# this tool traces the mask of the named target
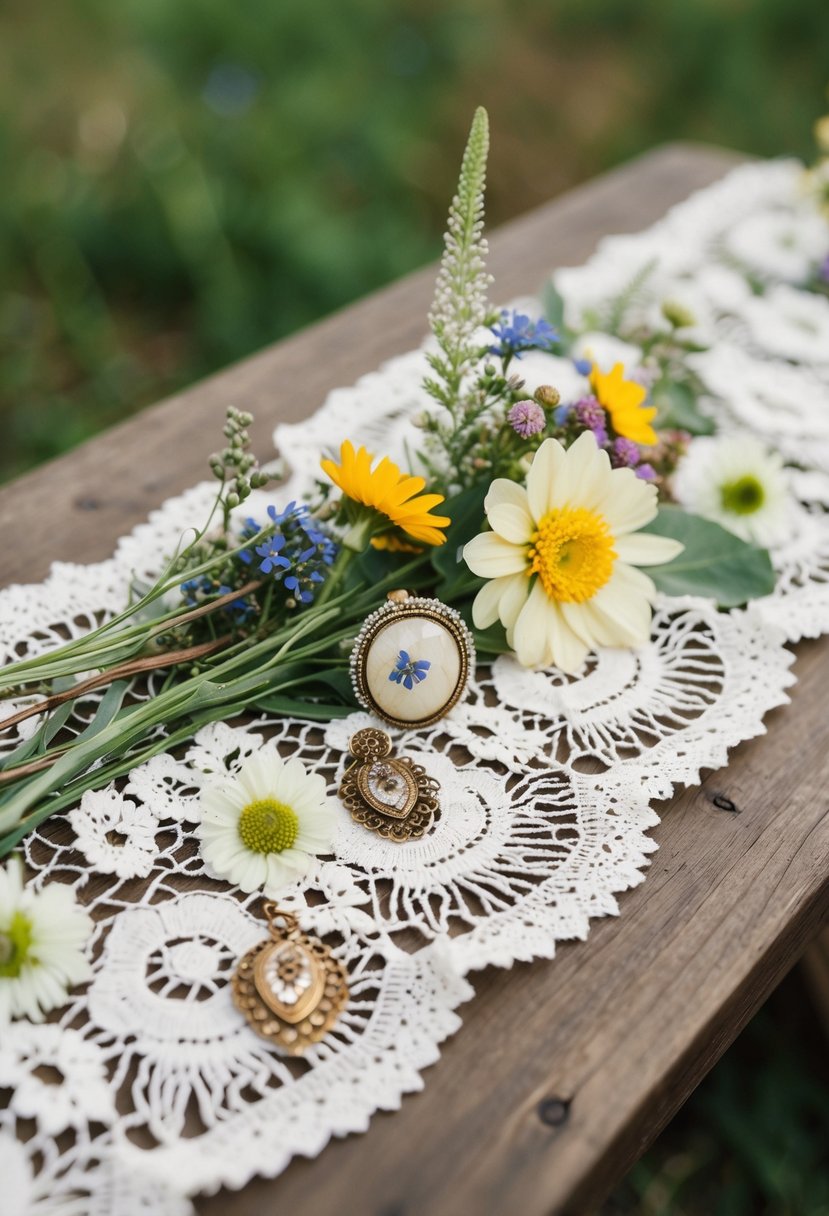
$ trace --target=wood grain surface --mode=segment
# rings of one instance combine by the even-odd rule
[[[424,1078],[424,1092],[404,1098],[400,1112],[376,1115],[367,1134],[332,1143],[315,1161],[295,1160],[280,1178],[196,1201],[201,1216],[311,1216],[533,1216],[589,1213],[638,1157],[716,1060],[829,917],[829,725],[826,714],[829,642],[800,645],[791,706],[768,715],[768,734],[735,750],[728,768],[658,809],[665,818],[653,834],[659,846],[645,884],[621,898],[621,918],[594,922],[588,942],[562,946],[556,959],[473,976],[477,996],[461,1011],[465,1024]],[[41,578],[53,559],[89,561],[109,556],[116,538],[169,496],[200,478],[227,403],[256,412],[256,438],[264,456],[274,423],[312,413],[330,388],[350,383],[387,357],[411,348],[421,339],[435,271],[430,267],[152,409],[0,491],[0,518],[7,543],[0,551],[0,583]],[[641,229],[694,189],[717,179],[737,158],[717,150],[672,144],[586,185],[498,231],[491,241],[498,299],[535,290],[546,267],[582,262],[604,233]],[[25,519],[25,545],[8,545]]]

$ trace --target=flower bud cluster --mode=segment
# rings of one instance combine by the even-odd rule
[[[210,470],[216,478],[226,484],[224,499],[225,507],[231,510],[247,499],[253,489],[262,487],[268,483],[270,476],[259,468],[255,457],[250,451],[250,437],[248,429],[253,420],[252,414],[229,407],[223,433],[228,443],[221,452],[213,454],[209,460]]]

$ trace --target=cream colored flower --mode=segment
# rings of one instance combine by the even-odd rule
[[[65,1003],[68,987],[81,983],[91,977],[91,967],[85,956],[84,945],[92,930],[91,918],[76,905],[72,890],[65,884],[53,882],[38,891],[23,886],[22,867],[17,859],[12,859],[0,872],[0,1028],[12,1018],[23,1016],[34,1022],[42,1021],[45,1013]]]
[[[473,573],[489,580],[476,596],[472,611],[477,628],[487,628],[499,618],[506,628],[508,643],[524,667],[556,666],[568,673],[576,672],[589,651],[597,647],[626,647],[644,644],[649,636],[654,584],[635,566],[660,564],[674,558],[683,548],[677,541],[636,531],[656,516],[657,491],[628,469],[612,469],[607,453],[597,447],[593,433],[585,432],[567,450],[555,439],[547,439],[537,450],[527,476],[526,488],[506,479],[495,479],[484,503],[491,531],[479,535],[465,546],[463,557]]]
[[[202,820],[198,828],[202,856],[214,872],[248,892],[262,889],[266,895],[273,896],[308,872],[313,855],[329,853],[337,814],[335,805],[327,796],[324,778],[307,772],[298,759],[283,760],[275,750],[263,749],[246,759],[236,775],[203,785],[201,793]]]
[[[743,539],[766,547],[783,543],[790,534],[792,501],[781,456],[750,435],[716,438],[696,438],[682,459],[673,478],[673,490],[677,499],[687,510],[717,522]]]

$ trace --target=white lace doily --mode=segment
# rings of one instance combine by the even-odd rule
[[[616,896],[644,879],[657,817],[648,804],[726,762],[728,749],[762,732],[766,711],[787,701],[792,655],[784,643],[829,630],[829,303],[797,288],[820,249],[820,230],[797,193],[799,167],[788,162],[744,167],[682,205],[643,235],[607,239],[586,267],[557,275],[571,325],[600,328],[607,299],[639,276],[626,318],[654,320],[665,297],[686,303],[697,316],[696,333],[713,347],[693,362],[711,397],[706,404],[724,430],[750,428],[775,442],[790,463],[794,496],[791,541],[776,554],[776,592],[743,610],[723,613],[705,599],[659,599],[650,643],[637,651],[599,651],[576,677],[524,670],[507,656],[480,670],[464,701],[428,731],[392,732],[397,749],[423,764],[440,783],[442,811],[426,837],[400,846],[369,833],[342,811],[332,854],[284,896],[306,929],[324,937],[349,971],[350,1002],[331,1034],[300,1061],[284,1057],[251,1030],[232,1004],[228,982],[239,957],[266,934],[258,902],[209,877],[193,837],[205,775],[233,769],[260,747],[297,756],[336,791],[352,733],[373,720],[362,712],[327,725],[273,717],[204,727],[190,744],[155,758],[41,827],[23,846],[34,882],[71,882],[95,918],[92,982],[74,991],[54,1025],[13,1024],[0,1044],[0,1091],[11,1095],[0,1115],[0,1164],[13,1212],[45,1216],[189,1216],[189,1195],[278,1173],[294,1155],[315,1156],[331,1137],[364,1130],[374,1110],[396,1108],[459,1025],[458,1007],[472,995],[466,975],[479,967],[553,957],[557,941],[587,938],[591,918],[618,912]],[[204,519],[215,490],[207,482],[170,501],[120,543],[113,559],[90,567],[57,562],[45,583],[0,593],[0,660],[41,653],[122,609],[130,582],[150,578],[185,528]],[[348,437],[404,461],[421,439],[413,420],[423,406],[424,349],[398,358],[330,397],[311,420],[277,430],[276,441],[291,474],[278,499],[300,496],[317,477],[320,454]],[[583,383],[569,361],[533,353],[517,367],[530,381],[556,383],[568,395]],[[0,749],[11,749],[37,725],[30,719]],[[259,493],[243,510],[255,516],[273,496]]]

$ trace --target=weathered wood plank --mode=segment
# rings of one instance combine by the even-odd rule
[[[825,717],[828,644],[812,642],[799,648],[793,705],[769,716],[769,735],[737,749],[727,769],[662,808],[666,818],[654,834],[660,846],[646,884],[622,898],[622,918],[597,922],[587,943],[563,946],[554,962],[484,972],[475,978],[476,997],[464,1011],[464,1030],[446,1045],[442,1061],[427,1073],[424,1093],[406,1098],[399,1113],[375,1116],[369,1134],[333,1144],[315,1162],[295,1161],[281,1178],[198,1201],[203,1216],[264,1212],[414,1214],[584,1213],[607,1192],[688,1095],[829,916],[829,807],[829,727]],[[346,383],[421,339],[433,278],[428,269],[182,394],[0,492],[0,516],[8,539],[26,519],[25,545],[0,552],[0,582],[41,577],[53,557],[88,561],[108,555],[116,537],[166,497],[199,478],[227,402],[255,410],[262,450],[275,420],[301,417],[315,408],[330,388]],[[641,228],[693,189],[716,179],[735,159],[718,151],[677,146],[662,149],[521,219],[494,235],[492,263],[500,299],[536,288],[544,267],[581,262],[603,233]],[[725,791],[738,810],[724,813],[711,800]]]

